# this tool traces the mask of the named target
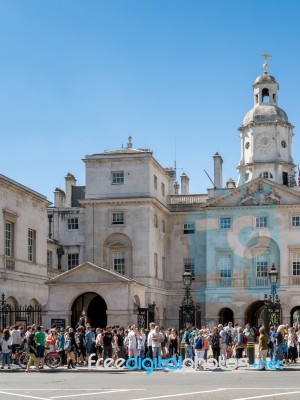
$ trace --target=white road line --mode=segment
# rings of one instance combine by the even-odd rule
[[[133,400],[148,400],[164,398],[182,396],[192,395],[196,394],[209,393],[215,392],[228,390],[224,388],[220,388],[222,389],[209,390],[196,392],[183,393],[167,395],[151,397],[135,399],[130,399]]]
[[[109,390],[103,389],[107,391],[98,392],[100,391],[96,392],[90,393],[92,392],[87,393],[75,394],[68,395],[58,396],[51,397],[51,399],[69,398],[74,397],[78,397],[92,395],[108,394],[113,393],[119,392],[132,391],[132,389],[125,389]],[[134,389],[137,390],[144,390],[142,389]],[[93,390],[95,390],[94,388]]]
[[[31,395],[25,395],[13,393],[5,391],[0,391],[1,394],[3,394],[19,397],[34,399],[41,400],[52,400],[50,399],[39,397],[35,397]]]
[[[243,398],[231,399],[234,400],[249,400],[263,398],[277,396],[288,395],[292,394],[296,394],[300,393],[300,391],[296,391],[292,392],[286,392],[271,394],[256,396],[249,397]]]

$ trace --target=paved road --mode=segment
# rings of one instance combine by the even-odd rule
[[[22,372],[6,371],[0,373],[0,400],[24,400],[28,399],[47,400],[77,400],[116,400],[153,400],[157,399],[184,400],[232,400],[279,399],[281,395],[287,400],[299,400],[300,388],[299,371],[267,371],[245,370],[223,371],[219,370],[211,371],[178,371],[168,372],[156,371],[149,375],[142,371],[124,371],[120,372],[90,371],[86,370],[83,374],[79,371],[67,371],[63,369],[53,371],[47,370],[40,373],[33,372],[28,375]]]

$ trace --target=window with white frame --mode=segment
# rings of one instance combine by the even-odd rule
[[[293,276],[300,276],[300,250],[299,252],[293,253],[292,256],[292,272]]]
[[[268,179],[270,178],[271,180],[273,177],[274,176],[270,173],[271,172],[265,171],[261,173],[260,176],[261,177]]]
[[[115,185],[119,185],[124,184],[124,171],[113,171],[112,174],[112,184]]]
[[[68,218],[68,230],[78,230],[79,228],[79,223],[78,218]]]
[[[184,258],[183,262],[184,266],[184,272],[188,272],[193,274],[194,276],[195,272],[195,262],[193,258]]]
[[[113,254],[113,269],[114,271],[123,275],[125,275],[125,252],[116,252],[114,253]]]
[[[220,220],[220,229],[230,229],[231,227],[231,217],[221,217]]]
[[[124,212],[122,211],[116,211],[118,212],[113,212],[112,215],[112,225],[123,225],[124,223]]]
[[[218,257],[218,268],[220,275],[221,278],[231,278],[232,274],[232,258],[231,254],[219,254]]]
[[[264,228],[268,227],[268,218],[265,216],[260,216],[255,218],[255,227],[258,228]]]
[[[68,268],[69,270],[79,265],[79,254],[77,253],[71,253],[69,254],[68,255]]]
[[[28,229],[28,261],[33,262],[35,261],[36,251],[36,231],[31,229]]]
[[[5,222],[5,256],[9,257],[13,257],[13,227],[14,227],[13,223],[9,222]]]
[[[256,257],[256,277],[259,278],[266,278],[268,275],[268,255],[266,254],[261,254]]]
[[[293,216],[291,217],[292,219],[292,227],[300,227],[300,216]]]
[[[165,196],[165,187],[164,183],[161,183],[161,190],[162,196]]]
[[[186,234],[194,234],[195,230],[195,226],[194,223],[186,223],[185,225],[184,223],[183,229],[183,233]]]
[[[52,268],[53,266],[53,252],[48,250],[47,253],[47,267]]]

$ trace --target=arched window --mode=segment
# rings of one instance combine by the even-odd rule
[[[262,91],[262,102],[265,103],[269,103],[269,89],[265,88]]]
[[[266,171],[265,171],[261,173],[260,176],[261,177],[268,179],[272,179],[273,177],[273,176],[270,172]]]

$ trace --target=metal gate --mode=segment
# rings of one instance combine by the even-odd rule
[[[6,303],[5,295],[2,293],[0,304],[0,327],[3,328],[10,327],[14,325],[23,326],[26,328],[29,325],[41,325],[42,309],[40,305],[36,306],[31,306],[23,305],[12,306]]]
[[[137,321],[138,329],[144,328],[146,329],[148,328],[150,323],[153,322],[155,322],[155,303],[151,304],[148,304],[148,308],[138,308],[138,314]]]

